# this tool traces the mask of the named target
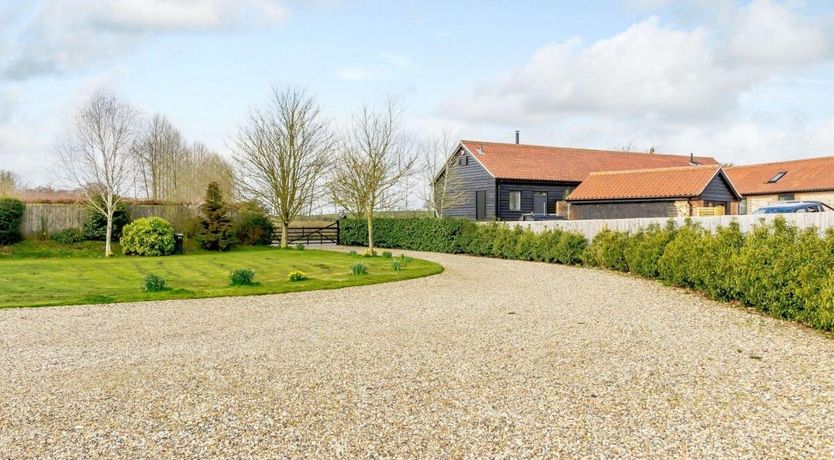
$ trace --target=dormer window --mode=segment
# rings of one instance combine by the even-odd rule
[[[459,167],[460,166],[467,166],[469,163],[469,157],[466,155],[461,155],[458,160]]]
[[[778,182],[781,178],[785,176],[787,172],[785,171],[780,171],[770,179],[767,183],[774,183]]]

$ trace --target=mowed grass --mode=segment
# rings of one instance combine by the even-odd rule
[[[0,308],[80,304],[92,304],[154,300],[256,295],[336,288],[388,282],[414,278],[440,273],[444,269],[435,263],[415,258],[398,272],[393,269],[391,259],[380,257],[365,257],[330,251],[263,248],[247,248],[224,253],[203,253],[152,258],[122,256],[108,259],[89,257],[37,258],[0,258]],[[255,271],[255,286],[230,286],[229,273],[236,268],[249,268]],[[164,277],[171,289],[166,291],[153,293],[143,292],[143,279],[149,272]],[[301,270],[310,277],[307,281],[288,282],[288,273],[293,270]],[[352,275],[352,265],[358,262],[364,263],[368,269],[368,275]]]

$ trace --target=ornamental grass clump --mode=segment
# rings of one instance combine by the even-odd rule
[[[231,272],[230,276],[231,286],[246,286],[254,284],[255,273],[253,270],[246,268],[240,268]]]
[[[355,275],[367,275],[367,268],[365,264],[361,263],[354,263],[352,267],[352,273]]]
[[[162,277],[151,273],[145,276],[144,280],[143,287],[144,292],[159,292],[167,290],[168,288],[166,280]]]
[[[401,271],[402,269],[402,261],[397,259],[396,259],[392,261],[392,269],[395,271]]]
[[[295,245],[295,249],[300,251],[305,249],[305,248],[304,244],[300,243],[299,243]]]

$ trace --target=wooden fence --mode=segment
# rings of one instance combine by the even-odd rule
[[[670,220],[675,221],[678,226],[685,224],[685,218],[636,218],[632,219],[573,220],[558,221],[503,222],[512,227],[517,226],[530,229],[537,232],[555,228],[582,233],[590,240],[598,233],[605,228],[616,231],[634,232],[653,224],[664,225]],[[720,226],[726,226],[731,222],[736,220],[739,224],[742,232],[747,232],[756,224],[762,221],[770,222],[778,216],[782,216],[789,222],[800,228],[817,227],[822,234],[829,228],[834,228],[834,212],[823,212],[821,213],[801,213],[734,216],[730,215],[710,217],[692,217],[691,221],[698,222],[706,229],[713,231]]]
[[[26,203],[22,229],[24,236],[44,234],[48,235],[64,229],[73,228],[82,228],[88,216],[88,207],[84,204]],[[153,216],[161,217],[171,222],[176,231],[184,231],[193,217],[197,214],[197,206],[175,205],[129,205],[131,219]]]

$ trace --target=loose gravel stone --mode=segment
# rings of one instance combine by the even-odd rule
[[[436,254],[413,254],[445,265],[442,275],[402,282],[337,290],[266,296],[106,305],[0,310],[0,458],[190,457],[281,458],[384,457],[730,457],[814,458],[834,456],[834,340],[825,334],[644,280],[602,271],[543,264]]]

